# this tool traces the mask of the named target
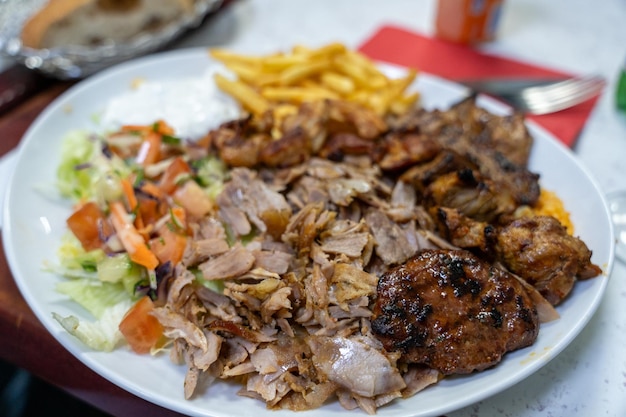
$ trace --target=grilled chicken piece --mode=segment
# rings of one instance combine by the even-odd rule
[[[479,167],[481,174],[499,184],[503,189],[507,189],[519,205],[533,205],[539,197],[538,175],[529,171],[526,167],[532,143],[532,139],[525,126],[522,119],[493,115],[478,107],[473,99],[467,99],[448,110],[446,116],[454,120],[452,127],[447,127],[443,129],[438,137],[443,147],[453,150],[467,158]],[[510,131],[501,125],[511,126]]]
[[[454,114],[472,131],[477,133],[473,141],[476,146],[482,149],[490,149],[499,154],[503,155],[510,161],[519,166],[525,166],[528,162],[533,140],[526,127],[523,113],[515,113],[511,115],[502,116],[491,113],[477,106],[474,96],[460,101],[447,112]]]
[[[433,137],[421,134],[403,133],[392,132],[384,138],[385,149],[378,164],[383,170],[393,171],[409,167],[429,161],[436,157],[441,151],[441,147]]]
[[[282,168],[294,166],[303,162],[316,155],[340,159],[349,154],[375,154],[377,149],[375,141],[388,130],[385,121],[374,112],[354,103],[336,100],[306,102],[300,105],[297,112],[285,117],[280,126],[274,124],[270,112],[260,119],[249,117],[225,123],[207,135],[207,139],[211,146],[228,165],[236,167],[252,167],[260,165]],[[332,142],[325,146],[328,139]]]
[[[467,159],[450,150],[444,150],[439,153],[431,160],[425,163],[418,164],[408,169],[400,176],[400,180],[410,184],[422,193],[428,185],[441,175],[467,168],[473,169],[477,169],[476,165],[471,164]]]
[[[426,112],[422,110],[414,111],[388,123],[394,133],[409,135],[419,133],[429,136],[435,139],[443,150],[451,151],[467,160],[466,168],[476,168],[482,176],[498,184],[498,188],[507,192],[518,205],[532,205],[538,200],[540,188],[538,182],[539,176],[529,171],[526,166],[533,139],[528,132],[520,116],[499,116],[491,114],[478,107],[472,99],[468,99],[445,111]]]
[[[350,101],[338,100],[328,100],[324,102],[328,106],[329,116],[328,127],[329,133],[352,132],[365,139],[373,140],[377,138],[388,129],[386,122],[376,113],[370,109]]]
[[[243,118],[222,124],[219,128],[210,132],[207,137],[212,147],[216,149],[221,159],[227,164],[234,167],[252,167],[258,164],[260,151],[265,148],[266,144],[270,142],[271,138],[268,133],[258,132],[256,128],[252,123],[251,118]]]
[[[539,326],[537,311],[530,297],[521,283],[514,276],[483,261],[466,250],[423,250],[404,264],[389,271],[379,279],[376,302],[373,310],[372,331],[388,351],[401,353],[403,359],[408,362],[423,364],[446,375],[470,373],[488,368],[498,363],[505,353],[531,345],[537,337]]]
[[[456,208],[463,214],[475,220],[493,222],[501,215],[512,213],[516,207],[515,200],[508,190],[500,184],[482,176],[479,172],[468,169],[463,169],[458,171],[439,176],[425,190],[426,205],[430,207],[437,206]]]
[[[463,215],[456,209],[444,207],[439,207],[434,210],[435,214],[434,216],[439,234],[453,245],[457,247],[469,250],[484,259],[493,261],[495,257],[495,247],[497,240],[497,228],[489,223],[477,221]]]
[[[512,272],[519,275],[532,285],[553,305],[560,303],[571,291],[577,279],[588,279],[601,274],[601,269],[590,261],[592,253],[583,241],[568,234],[566,229],[557,219],[550,216],[537,216],[529,218],[522,218],[512,221],[499,230],[497,240],[497,258]]]
[[[591,252],[580,238],[569,235],[565,227],[555,218],[548,216],[539,216],[516,219],[499,226],[473,220],[450,208],[438,207],[435,218],[440,235],[454,245],[469,250],[485,259],[499,262],[510,271],[521,277],[536,289],[553,305],[560,303],[571,291],[577,279],[586,279],[594,277],[601,273],[601,269],[590,261]]]
[[[323,147],[319,152],[319,156],[330,160],[339,161],[343,160],[345,155],[368,155],[373,154],[376,149],[374,141],[362,138],[354,133],[338,133],[329,137]]]

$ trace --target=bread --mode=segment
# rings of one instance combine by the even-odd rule
[[[21,37],[23,45],[37,49],[59,47],[73,45],[93,46],[108,42],[125,42],[140,33],[145,32],[155,31],[180,18],[186,13],[191,13],[193,5],[193,0],[50,0],[47,4],[27,21],[22,30]]]

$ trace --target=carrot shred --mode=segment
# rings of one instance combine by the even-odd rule
[[[121,126],[120,131],[121,132],[136,132],[141,133],[146,132],[152,129],[151,126],[143,125],[136,125],[129,124]]]
[[[124,178],[120,180],[122,189],[128,205],[128,207],[131,212],[135,210],[138,205],[138,201],[135,194],[132,184],[128,178]]]
[[[173,136],[175,132],[174,131],[173,127],[169,125],[166,121],[165,121],[161,119],[154,124],[153,130],[162,135],[166,135]]]
[[[140,187],[141,191],[157,199],[162,199],[164,196],[163,192],[155,183],[145,181]]]
[[[139,202],[136,195],[132,184],[129,179],[125,178],[121,180],[122,189],[128,205],[129,211],[138,214],[135,218],[134,224],[137,229],[141,230],[145,228],[145,224],[143,216],[139,215]]]
[[[153,132],[157,133],[161,135],[174,135],[174,128],[161,118],[154,123],[149,125],[142,125],[128,124],[121,126],[120,131],[125,132],[133,132],[144,133]]]
[[[162,135],[153,131],[149,131],[144,134],[143,141],[141,145],[136,158],[136,162],[144,166],[150,165],[155,163],[161,160],[161,155]]]
[[[159,261],[155,254],[148,248],[144,238],[129,220],[129,216],[121,202],[111,202],[110,206],[112,223],[122,244],[127,252],[132,261],[145,267],[150,270],[154,270],[158,266]]]
[[[170,209],[171,211],[172,221],[176,223],[175,226],[181,230],[185,230],[187,226],[186,225],[186,212],[184,208],[179,206],[174,206]]]

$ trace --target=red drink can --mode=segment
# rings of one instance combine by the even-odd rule
[[[494,39],[501,11],[503,0],[438,0],[435,27],[435,35],[439,38],[458,43],[471,44],[489,41]]]

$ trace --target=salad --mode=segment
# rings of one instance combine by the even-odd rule
[[[221,190],[226,174],[226,166],[215,157],[204,155],[191,160],[189,155],[201,148],[203,142],[187,143],[175,136],[172,128],[165,121],[158,121],[151,125],[143,126],[128,125],[105,137],[83,132],[71,132],[64,141],[61,162],[58,169],[58,186],[61,194],[75,202],[75,209],[67,220],[68,231],[59,249],[59,265],[49,264],[48,269],[71,279],[59,283],[56,289],[86,308],[98,321],[78,323],[77,318],[54,316],[66,329],[91,348],[110,351],[125,340],[137,352],[146,353],[162,333],[157,320],[147,314],[164,272],[179,263],[187,242],[189,217],[201,217],[212,209],[215,197]]]

